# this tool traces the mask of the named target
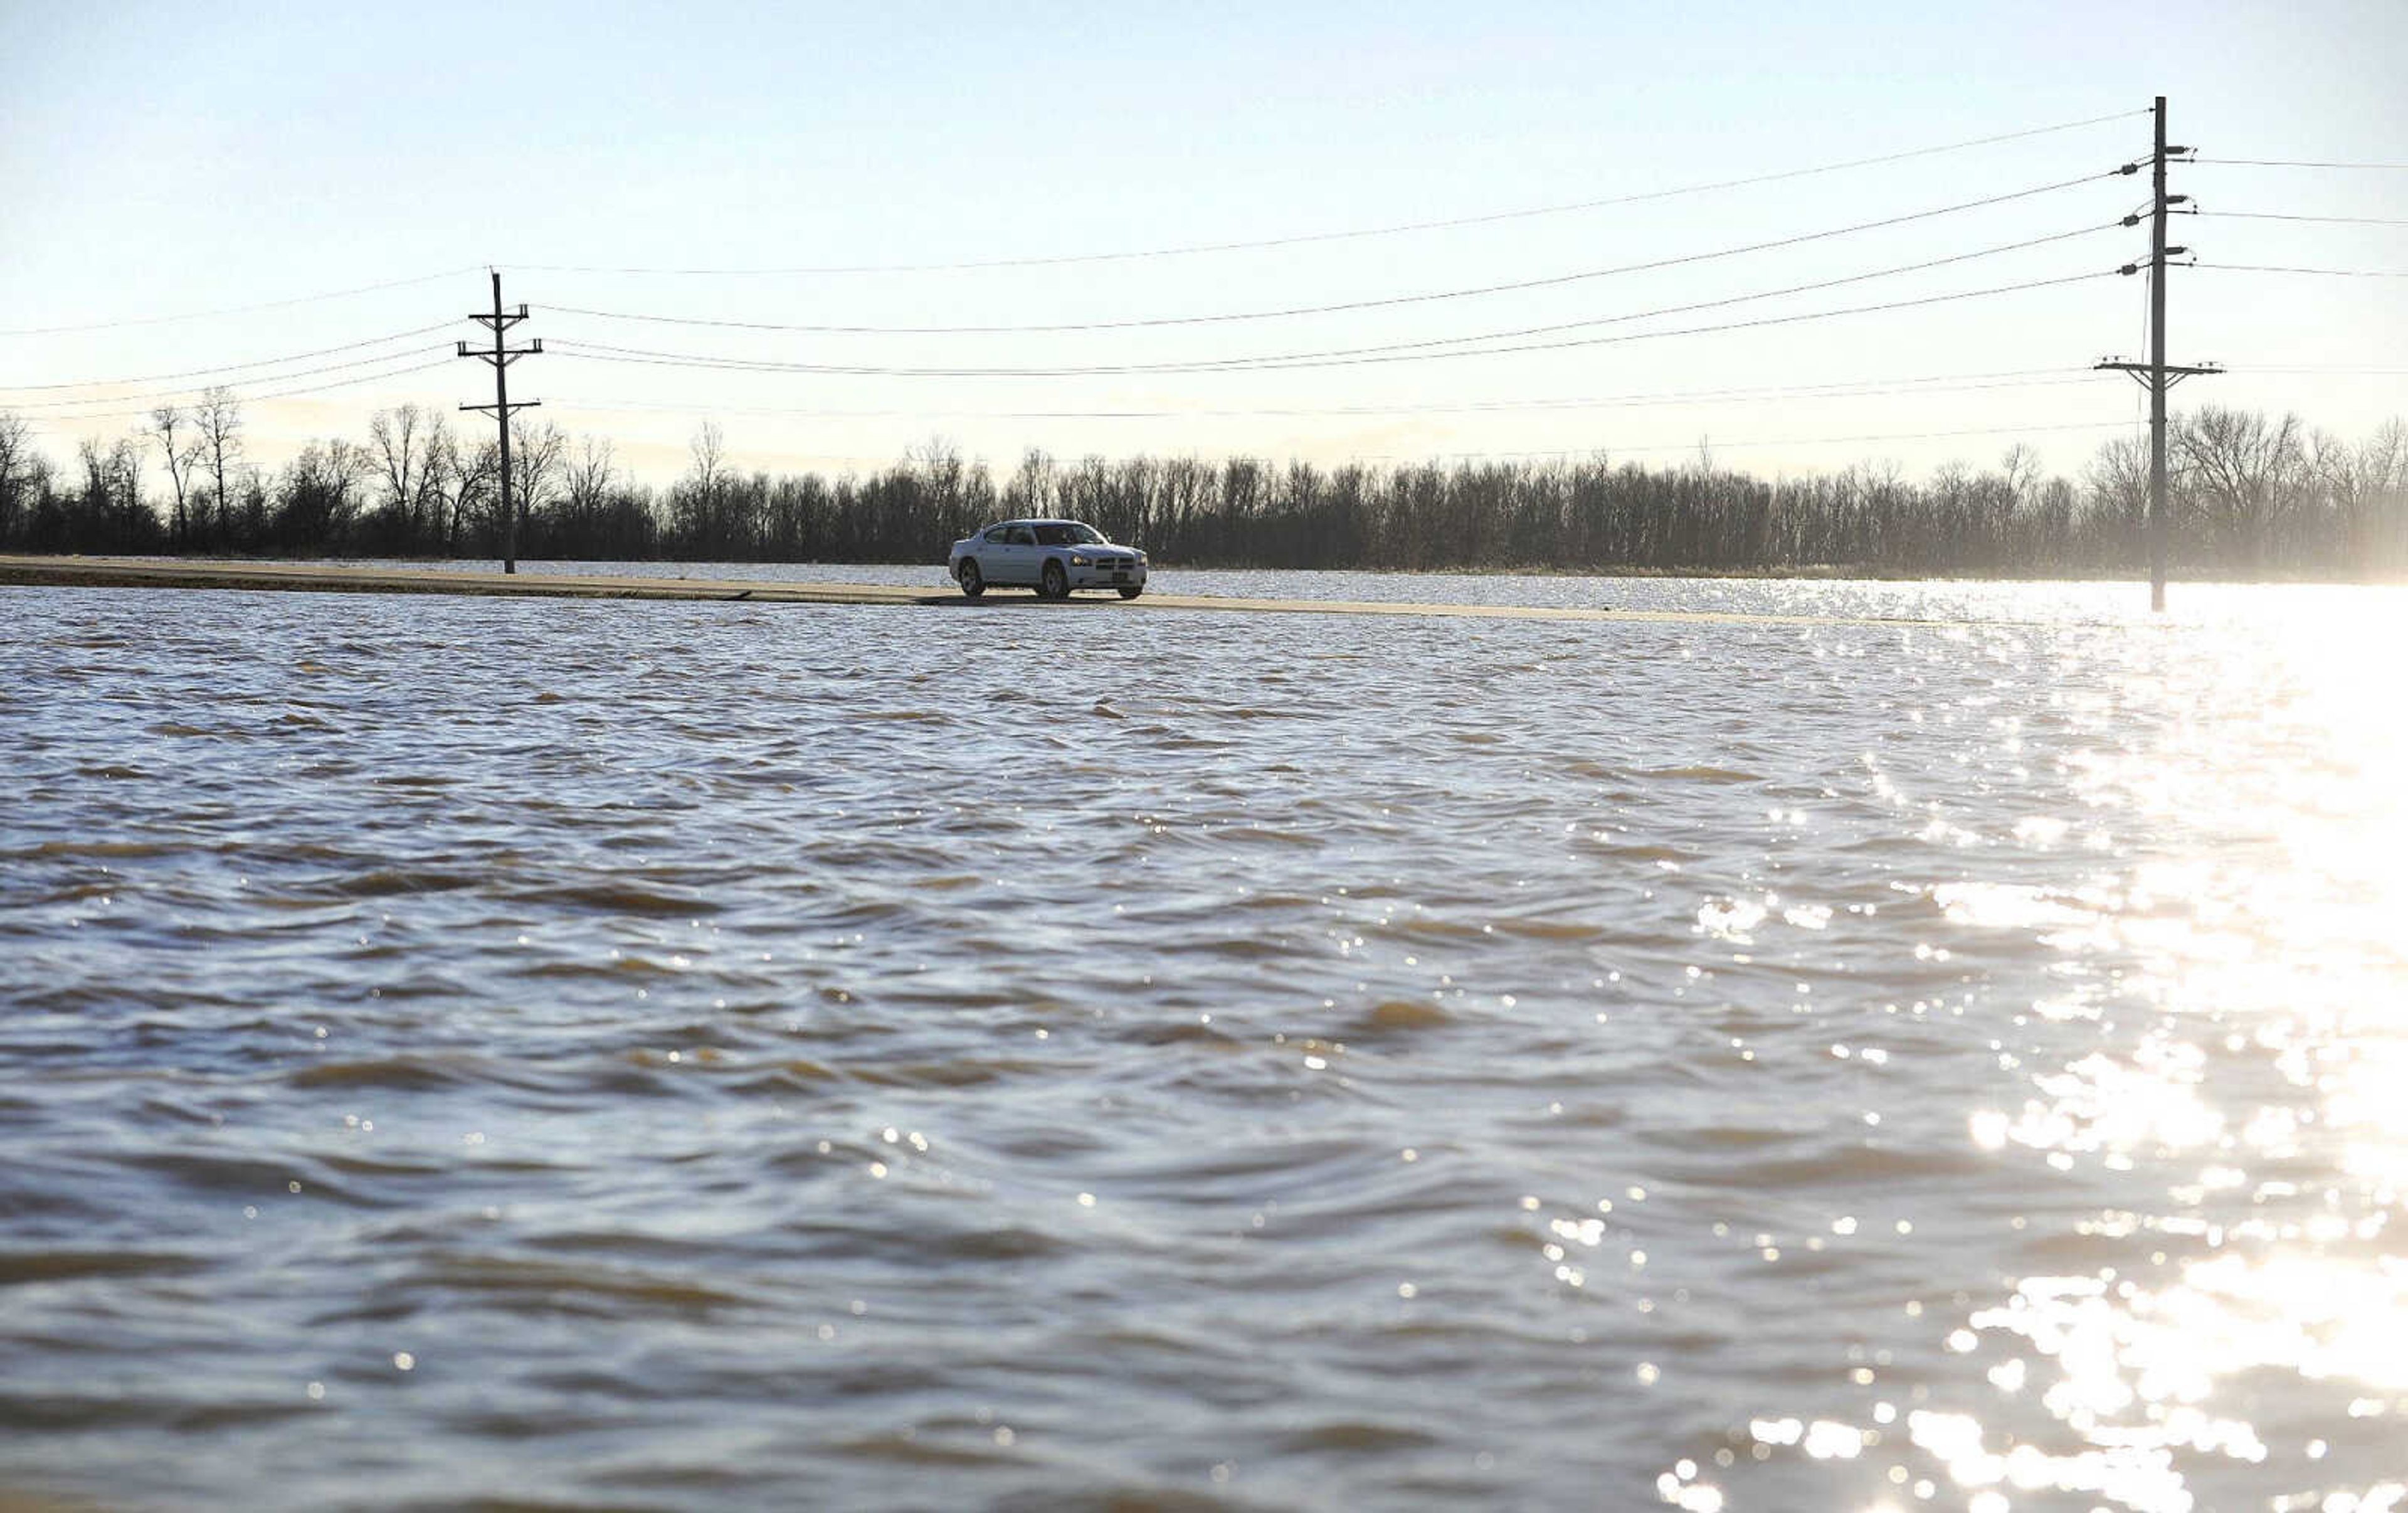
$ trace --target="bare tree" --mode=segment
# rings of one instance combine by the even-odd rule
[[[445,467],[448,459],[456,454],[458,446],[446,417],[441,411],[429,410],[424,425],[423,451],[424,459],[420,478],[420,491],[412,511],[427,539],[439,540],[443,532],[446,498]]]
[[[2101,446],[2086,470],[2092,510],[2109,519],[2120,559],[2127,565],[2139,563],[2145,554],[2146,517],[2151,495],[2151,468],[2148,441],[2137,434],[2113,439]]]
[[[183,411],[174,405],[160,405],[151,413],[150,429],[144,434],[159,446],[173,493],[170,540],[180,547],[187,538],[189,526],[187,501],[189,479],[201,455],[202,440]]]
[[[566,463],[565,472],[567,509],[579,519],[589,521],[600,514],[616,477],[613,445],[609,439],[588,435],[581,439],[579,454]]]
[[[2408,488],[2408,426],[2396,418],[2380,428],[2367,442],[2356,447],[2320,431],[2312,438],[2310,466],[2333,512],[2341,535],[2341,547],[2349,569],[2365,576],[2374,569],[2377,553],[2373,531],[2378,516]]]
[[[2033,496],[2045,473],[2040,455],[2029,444],[2017,442],[2004,454],[2000,465],[2008,491],[2018,503]]]
[[[26,497],[34,491],[36,457],[32,448],[30,426],[13,411],[0,411],[0,545],[9,541],[25,512]]]
[[[2269,534],[2305,497],[2308,477],[2301,425],[2295,414],[2272,422],[2261,413],[2204,405],[2172,427],[2172,450],[2181,466],[2184,505],[2245,569],[2259,566]]]
[[[514,482],[513,485],[523,524],[549,507],[557,499],[566,466],[566,436],[555,423],[534,425],[514,419],[511,427]]]
[[[948,439],[938,435],[922,446],[907,449],[905,461],[923,487],[932,518],[924,522],[915,521],[910,528],[915,533],[950,540],[971,523],[964,505],[972,493],[973,476],[984,477],[983,464],[974,467],[965,459],[959,448]],[[1050,482],[1051,460],[1044,467]]]
[[[81,496],[86,510],[96,513],[105,512],[112,499],[109,462],[98,438],[87,436],[79,439],[78,459],[83,473]]]
[[[141,497],[141,450],[132,438],[122,438],[105,449],[97,438],[85,437],[79,444],[78,458],[84,476],[79,501],[86,530],[108,550],[123,551],[150,544],[156,527],[155,515],[146,521],[147,508]]]
[[[724,553],[727,547],[724,500],[733,475],[724,458],[724,434],[716,423],[705,423],[696,432],[691,444],[693,466],[672,493],[672,506],[678,528],[690,549],[710,553]]]
[[[491,502],[498,468],[498,454],[495,443],[488,439],[470,448],[446,428],[431,443],[434,497],[439,516],[437,523],[444,553],[458,556],[471,519]]]
[[[724,486],[728,474],[724,457],[724,434],[717,423],[706,422],[696,432],[691,443],[693,468],[689,476],[694,486],[707,497],[714,497]]]
[[[415,546],[423,529],[423,513],[436,464],[430,442],[440,418],[414,404],[374,413],[370,425],[371,450],[383,489],[384,504],[403,528],[404,540]]]
[[[333,548],[342,543],[357,512],[359,486],[374,470],[370,452],[346,439],[337,439],[328,442],[310,442],[284,469],[280,487],[279,529],[295,546]]]
[[[1055,507],[1058,472],[1054,459],[1041,448],[1033,447],[1026,450],[1018,468],[1005,487],[1004,506],[1010,513],[1022,515],[1042,515],[1051,513]]]
[[[213,484],[213,501],[222,532],[231,532],[234,505],[228,488],[230,468],[238,478],[241,465],[240,431],[243,423],[238,400],[230,390],[221,385],[205,391],[194,415],[198,431],[199,457],[208,467]]]
[[[2381,480],[2365,501],[2367,512],[2363,565],[2398,569],[2408,558],[2408,422],[2395,416],[2382,425],[2361,452],[2361,465],[2370,480]]]

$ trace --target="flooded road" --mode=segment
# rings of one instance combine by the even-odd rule
[[[1485,1506],[2207,1509],[2407,1506],[2408,841],[2398,590],[2175,588],[2177,615],[2152,623],[2136,588],[1164,573],[1164,589],[1926,618],[1927,624],[1584,623],[9,589],[0,602],[0,1494],[89,1496],[114,1507],[437,1506],[485,1499],[638,1506]]]

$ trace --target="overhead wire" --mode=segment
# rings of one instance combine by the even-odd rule
[[[1234,358],[1197,360],[1183,364],[1028,369],[910,369],[833,365],[795,365],[773,359],[761,360],[669,353],[587,341],[574,336],[554,339],[555,349],[566,353],[601,353],[662,359],[683,358],[704,366],[839,372],[854,376],[1065,376],[1123,371],[1181,371],[1328,365],[1323,360],[1413,352],[1443,356],[1426,350],[1585,328],[1793,295],[1938,267],[2116,228],[2115,222],[1950,256],[1718,299],[1660,307],[1614,316],[1404,342]]]
[[[2193,157],[2183,161],[2188,163],[2225,166],[2283,166],[2326,169],[2355,169],[2386,171],[2408,171],[2408,163],[2378,163],[2313,160],[2281,160],[2237,158]]]
[[[2096,384],[2103,378],[2093,370],[2049,368],[1786,386],[1451,403],[1296,407],[981,411],[883,410],[674,404],[620,398],[547,396],[552,408],[592,411],[656,411],[681,413],[723,412],[825,419],[891,419],[921,416],[989,420],[1141,420],[1185,418],[1285,418],[1507,412],[1717,403],[1773,402]]]
[[[447,356],[408,367],[294,389],[274,390],[262,393],[248,392],[237,396],[244,403],[308,396],[430,370],[457,360],[454,356]],[[30,423],[37,425],[55,425],[97,420],[147,417],[153,413],[152,408],[118,411],[30,417]],[[277,382],[272,379],[254,382]]]
[[[113,387],[231,373],[251,368],[273,367],[423,336],[454,327],[458,322],[443,322],[362,340],[246,362],[166,373],[108,379],[94,379],[21,385],[0,384],[0,393],[47,392],[73,388]]]
[[[1813,292],[1961,263],[2120,228],[2120,223],[2102,223],[1913,263],[1713,299],[1689,302],[1623,314],[1493,330],[1464,335],[1253,358],[1226,359],[1232,364],[1272,363],[1295,356],[1323,358],[1420,351],[1487,341],[1511,339],[1622,324],[1637,320],[1719,308]],[[570,337],[565,344],[573,347],[598,346]]]
[[[590,342],[575,338],[553,339],[553,349],[559,355],[578,359],[738,371],[817,373],[837,376],[1018,378],[1092,376],[1143,373],[1279,371],[1311,367],[1346,367],[1570,349],[1785,324],[1893,310],[1916,308],[2115,277],[2114,268],[1899,300],[1707,325],[1512,345],[1361,355],[1302,353],[1244,359],[1016,367],[887,367],[724,358]]]
[[[2201,209],[2190,213],[2224,219],[2248,219],[2328,223],[2408,226],[2408,219],[2352,216],[2336,216],[2223,210]]]
[[[1437,338],[1329,351],[1312,355],[1322,356],[1414,352],[1493,340],[1505,340],[1627,323],[1635,320],[1715,309],[1833,288],[1962,263],[2118,228],[2120,223],[2108,223],[1954,254],[1773,289],[1657,308],[1644,311],[1512,328],[1464,337]]]
[[[2290,375],[2386,376],[2408,375],[2408,367],[2316,365],[2269,366],[2265,365],[2227,365],[2224,370],[2228,372],[2248,372]]]
[[[1993,435],[2028,434],[2131,428],[2133,422],[2085,422],[1902,433],[1876,433],[1846,436],[1804,438],[1765,438],[1736,440],[1710,439],[1706,444],[1713,449],[1773,446],[1801,446],[1897,440],[1914,440]],[[1450,459],[1594,456],[1624,453],[1655,453],[1695,450],[1700,443],[1693,439],[1686,442],[1534,451],[1482,452],[1449,452],[1439,454]],[[1398,454],[1369,454],[1369,460],[1398,460]]]
[[[66,334],[107,329],[171,324],[288,308],[425,283],[476,270],[484,265],[472,266],[333,291],[205,310],[45,326],[0,329],[0,338]]]
[[[236,383],[273,383],[440,353],[448,359],[453,355],[449,349],[437,347],[382,353],[296,371],[261,375]],[[59,410],[83,406],[122,404],[173,397],[196,392],[190,385],[138,394],[113,394],[74,398],[24,401],[11,405],[14,410]]]
[[[2235,271],[2267,272],[2358,278],[2408,278],[2408,270],[2379,270],[2335,268],[2292,266],[2228,263],[2196,260],[2186,266],[2206,269]]]
[[[1522,292],[1728,258],[1889,227],[2015,201],[2116,176],[2093,173],[2005,193],[1889,217],[1741,245],[1533,279],[1346,301],[1248,311],[1085,322],[913,326],[788,323],[708,318],[546,304],[546,311],[611,320],[702,327],[818,334],[881,335],[984,335],[1059,333],[1149,328],[1302,317]]]
[[[757,277],[923,273],[1079,265],[1248,251],[1411,234],[1585,211],[1799,179],[1957,151],[2122,121],[2148,111],[2128,110],[2022,130],[1821,165],[1609,197],[1486,213],[1274,238],[1231,240],[1103,252],[929,263],[738,268],[622,267],[523,263],[509,265],[520,271],[648,276]]]

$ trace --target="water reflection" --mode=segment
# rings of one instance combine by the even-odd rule
[[[1965,1135],[2040,1215],[2011,1218],[2037,1265],[1940,1319],[1945,1349],[1980,1368],[1981,1379],[1915,1383],[1899,1446],[1890,1402],[1857,1421],[1753,1419],[1749,1448],[1827,1460],[1895,1453],[1884,1478],[1914,1501],[2000,1511],[2029,1501],[2172,1513],[2243,1504],[2343,1513],[2408,1506],[2395,1419],[2408,1408],[2408,1261],[2394,1234],[2408,1160],[2408,1030],[2394,1011],[2408,982],[2408,801],[2393,777],[2408,741],[2408,708],[2384,696],[2386,622],[2352,616],[2263,627],[2175,660],[2128,647],[2089,648],[2053,670],[2075,677],[2101,655],[2128,670],[2088,706],[2123,732],[2058,756],[2072,806],[1987,836],[1935,805],[1924,840],[1998,857],[1928,890],[1946,923],[1975,934],[2027,939],[2058,955],[2048,991],[2012,1022],[2036,1033],[2000,1059],[2030,1074],[2019,1103],[1974,1111]],[[2099,858],[2080,874],[2029,883],[2022,856],[2073,844]],[[1767,911],[1745,901],[1708,901],[1700,927],[1740,942]],[[2022,671],[2012,641],[1992,638],[1985,650],[2002,686]],[[1701,1493],[1681,1464],[1660,1491],[1684,1507]],[[2009,721],[1994,752],[2019,755],[2021,732]],[[1913,803],[1884,780],[1876,789],[1904,809]]]

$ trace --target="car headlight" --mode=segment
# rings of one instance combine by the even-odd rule
[[[1092,561],[1088,556],[1075,554],[1069,557],[1070,566],[1084,568],[1092,565]]]

